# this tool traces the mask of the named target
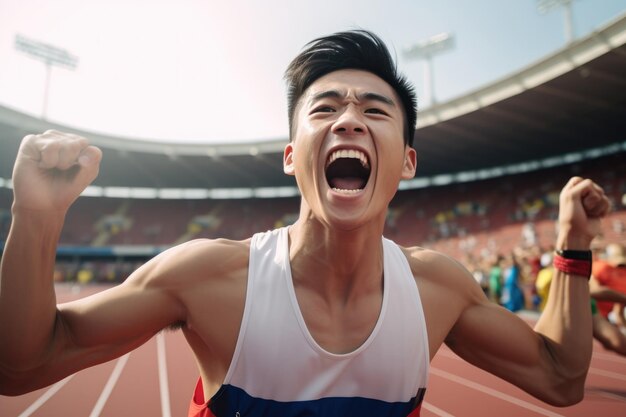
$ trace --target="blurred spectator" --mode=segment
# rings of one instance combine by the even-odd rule
[[[94,274],[91,264],[85,263],[78,272],[77,275],[77,280],[79,284],[85,284],[89,283],[93,280]]]
[[[626,356],[626,337],[623,325],[623,307],[626,302],[626,256],[623,245],[613,243],[606,246],[604,259],[594,261],[592,276],[590,283],[590,291],[596,312],[593,316],[593,328],[594,336],[605,348]],[[613,308],[621,314],[614,316],[615,323],[611,323],[608,318]]]
[[[62,270],[58,267],[56,267],[53,273],[53,282],[58,283],[60,283],[64,281],[65,280],[65,276]]]
[[[468,256],[465,264],[468,269],[487,297],[489,294],[489,283],[487,275],[485,272],[483,262],[480,260],[472,256]]]
[[[493,259],[489,273],[489,298],[495,303],[499,304],[502,294],[502,265],[503,259],[501,255],[496,255]]]
[[[519,286],[520,276],[520,268],[515,255],[511,254],[505,258],[505,262],[504,279],[502,292],[501,303],[504,307],[513,312],[521,310],[525,305],[523,293]]]
[[[593,269],[592,278],[590,282],[590,289],[593,296],[598,299],[598,310],[603,317],[608,318],[616,301],[607,300],[606,296],[616,292],[626,295],[626,254],[622,245],[613,243],[606,246],[605,253],[605,259],[594,262]],[[601,300],[598,296],[604,297]]]
[[[535,286],[537,294],[540,300],[538,307],[539,311],[543,311],[548,297],[549,290],[553,275],[553,271],[552,262],[553,258],[551,253],[544,253],[541,257],[541,264],[542,268],[537,275]]]
[[[525,247],[531,247],[537,245],[537,236],[535,228],[535,224],[532,222],[528,222],[523,225],[522,230],[522,236],[523,242]]]

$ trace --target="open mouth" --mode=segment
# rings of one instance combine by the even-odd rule
[[[356,193],[364,189],[368,181],[371,170],[369,162],[366,156],[363,152],[356,150],[348,150],[344,149],[335,151],[330,155],[326,164],[326,178],[329,185],[332,189],[338,192],[349,193]]]

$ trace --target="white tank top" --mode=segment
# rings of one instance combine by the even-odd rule
[[[247,292],[244,313],[235,352],[223,386],[208,404],[219,407],[220,400],[237,403],[226,406],[232,414],[247,415],[242,411],[247,409],[254,415],[301,415],[303,406],[312,407],[316,415],[333,416],[357,415],[396,416],[418,415],[427,382],[429,367],[428,339],[423,311],[418,289],[406,258],[395,243],[383,237],[384,269],[383,300],[379,318],[371,334],[362,345],[350,353],[338,354],[328,352],[317,344],[307,328],[297,301],[290,269],[287,227],[254,235],[251,243]],[[266,414],[258,413],[259,407],[280,407],[273,409],[266,408]]]

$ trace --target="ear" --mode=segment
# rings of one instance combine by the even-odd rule
[[[293,143],[291,142],[285,146],[283,160],[283,169],[285,174],[290,175],[295,175],[294,160],[294,150]]]
[[[410,179],[414,177],[416,172],[417,164],[417,155],[415,149],[407,145],[405,148],[405,153],[404,162],[402,170],[402,179]]]

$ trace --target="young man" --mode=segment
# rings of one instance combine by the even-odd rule
[[[284,172],[295,177],[302,195],[300,216],[293,226],[261,234],[244,241],[195,240],[170,249],[141,267],[123,284],[83,300],[56,305],[52,276],[57,241],[67,209],[97,174],[101,152],[81,137],[52,131],[24,138],[14,168],[13,222],[2,260],[0,303],[0,386],[2,394],[15,395],[44,386],[79,370],[112,359],[139,346],[167,326],[179,323],[199,365],[200,379],[189,415],[222,416],[242,415],[293,416],[301,415],[418,416],[427,381],[429,362],[444,341],[463,358],[552,404],[563,406],[580,402],[592,350],[587,262],[568,258],[568,254],[586,254],[609,204],[601,188],[588,179],[572,178],[561,193],[557,249],[567,249],[553,282],[551,299],[534,331],[513,314],[488,301],[471,275],[458,263],[441,254],[418,248],[403,248],[382,237],[386,211],[401,179],[413,178],[418,160],[411,145],[415,123],[415,99],[412,89],[398,73],[384,44],[370,32],[352,31],[314,40],[292,63],[287,72],[291,140],[284,151]]]

